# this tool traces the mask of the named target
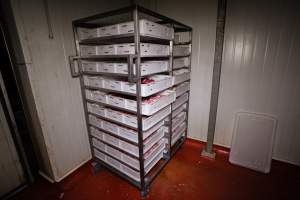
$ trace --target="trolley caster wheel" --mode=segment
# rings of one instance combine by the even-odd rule
[[[92,162],[92,169],[93,175],[95,175],[99,173],[102,169],[102,167],[99,163],[95,162]]]
[[[170,156],[168,152],[163,154],[163,159],[165,160],[170,158]]]
[[[149,188],[145,188],[145,189],[141,191],[141,196],[142,198],[146,198],[149,193],[150,189]]]

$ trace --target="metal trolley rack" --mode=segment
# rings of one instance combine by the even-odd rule
[[[151,128],[163,123],[162,127],[164,135],[160,140],[164,140],[162,158],[147,172],[145,172],[145,160],[144,143],[145,139],[143,135],[147,130],[143,129],[143,118],[142,109],[143,97],[141,93],[142,83],[142,79],[148,76],[157,74],[173,76],[173,59],[183,57],[191,58],[191,40],[192,28],[160,14],[136,5],[132,6],[76,20],[73,21],[73,29],[75,38],[76,52],[77,56],[70,56],[70,66],[72,77],[79,77],[80,81],[86,119],[86,124],[88,129],[91,148],[93,156],[93,169],[95,173],[103,166],[122,177],[140,189],[142,197],[148,194],[151,183],[162,170],[185,141],[187,133],[187,122],[189,98],[189,77],[183,81],[188,87],[184,94],[176,97],[176,101],[167,105],[155,113],[157,113],[169,106],[171,112],[161,120],[150,127]],[[137,141],[133,142],[127,138],[97,126],[91,125],[90,117],[91,113],[88,107],[88,103],[92,103],[107,108],[133,114],[137,116],[137,127],[133,127],[125,123],[107,118],[100,115],[95,115],[99,120],[118,125],[120,127],[124,127],[137,132]],[[134,159],[138,162],[138,166],[134,168],[123,160],[105,151],[101,150],[93,144],[93,139],[96,136],[91,133],[91,126],[96,130],[100,132],[116,139],[120,142],[123,141],[138,148],[138,155],[134,156],[121,147],[114,145],[102,138],[100,141],[109,148],[117,151],[128,158]],[[136,110],[131,110],[104,102],[94,101],[87,99],[86,94],[87,89],[105,92],[112,94],[117,94],[122,97],[130,97],[136,99]],[[95,87],[86,85],[84,76],[88,76],[86,75],[112,78],[114,80],[124,80],[136,86],[136,93],[131,93],[104,88]],[[122,44],[129,43],[134,44],[134,53],[123,54],[97,55],[83,55],[81,51],[81,45],[91,46],[100,45]],[[90,37],[83,39],[79,37],[79,29],[94,30],[101,27],[106,27],[118,23],[129,22],[133,22],[134,30],[129,33]],[[146,19],[174,30],[170,38],[164,39],[140,34],[140,19]],[[92,71],[87,71],[83,69],[82,63],[86,61],[89,62],[120,62],[127,63],[127,74],[119,73]],[[179,107],[185,105],[182,109],[185,113],[184,120],[186,124],[182,135],[177,136],[177,141],[172,143],[172,137],[174,117],[175,110],[173,106]],[[167,70],[160,72],[156,72],[152,74],[142,75],[141,70],[141,62],[151,60],[168,61],[168,66]],[[168,55],[141,55],[141,43],[148,43],[168,45],[169,51]],[[113,160],[127,169],[132,170],[140,176],[137,180],[133,178],[119,168],[105,161],[109,159]],[[178,45],[187,45],[190,51],[185,55],[173,55],[173,49]],[[186,32],[191,39],[188,41],[182,41],[174,39],[174,35]],[[175,87],[179,85],[173,81],[169,88],[164,89],[175,90]],[[189,63],[179,68],[184,68],[190,71],[191,63],[189,60]],[[187,96],[187,99],[182,102],[177,102],[183,95]],[[96,151],[106,158],[101,159],[95,155]]]

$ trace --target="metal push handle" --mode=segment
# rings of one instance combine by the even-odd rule
[[[69,56],[69,62],[71,75],[74,79],[75,78],[80,76],[80,73],[78,63],[78,58],[75,56]],[[77,66],[75,69],[75,65]]]
[[[136,78],[134,74],[133,60],[133,56],[131,55],[130,54],[127,58],[128,62],[127,61],[128,65],[128,81],[131,83],[136,82]]]

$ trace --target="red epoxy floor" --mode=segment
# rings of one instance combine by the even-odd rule
[[[221,148],[217,148],[217,157],[215,161],[205,159],[200,157],[200,151],[204,146],[198,142],[188,140],[184,146],[177,153],[174,158],[166,167],[153,183],[150,190],[150,194],[144,199],[159,200],[178,200],[185,199],[190,200],[197,199],[241,199],[245,200],[264,199],[300,199],[300,167],[295,166],[275,161],[273,161],[271,172],[270,174],[264,174],[230,164],[228,161],[228,153]],[[59,183],[53,184],[41,179],[34,184],[16,196],[15,199],[28,199],[33,200],[37,199],[46,200],[58,199],[73,200],[77,199],[82,200],[104,200],[127,199],[129,200],[140,199],[139,191],[128,183],[117,176],[105,170],[94,176],[91,172],[91,165],[88,163]]]

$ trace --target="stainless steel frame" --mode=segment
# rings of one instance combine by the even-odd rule
[[[140,183],[125,174],[119,171],[97,158],[93,156],[94,164],[94,169],[98,169],[97,163],[122,177],[141,190],[141,195],[144,196],[148,194],[150,185],[155,178],[164,168],[176,151],[181,147],[185,140],[187,132],[184,136],[171,150],[172,122],[172,111],[168,117],[169,119],[168,127],[169,125],[169,134],[165,136],[168,137],[169,143],[166,147],[167,154],[165,155],[163,160],[159,162],[159,164],[151,170],[151,173],[145,174],[144,168],[143,137],[143,128],[141,108],[142,104],[141,87],[141,75],[140,62],[141,64],[140,45],[141,39],[148,39],[140,35],[139,30],[139,24],[140,12],[159,19],[161,24],[169,24],[174,27],[175,30],[182,31],[192,31],[192,28],[181,23],[142,7],[135,5],[129,7],[91,16],[73,21],[73,27],[76,49],[76,56],[70,56],[70,69],[72,77],[79,77],[83,101],[84,103],[84,111],[86,119],[86,124],[89,134],[90,145],[92,142],[92,137],[89,129],[87,104],[91,100],[87,100],[85,96],[85,88],[82,75],[81,62],[82,59],[99,59],[118,58],[127,59],[128,65],[128,81],[136,84],[136,95],[137,107],[137,111],[136,113],[138,121],[138,143],[136,144],[139,148],[139,158],[138,156],[140,167]],[[91,23],[91,21],[115,15],[123,14],[126,13],[131,13],[134,24],[134,34],[127,34],[121,37],[112,36],[108,36],[102,39],[98,38],[84,41],[87,43],[94,44],[98,41],[102,42],[105,44],[112,42],[117,39],[127,41],[125,42],[131,41],[135,43],[135,55],[125,55],[103,56],[80,57],[80,50],[79,46],[81,42],[79,40],[77,31],[77,27],[83,27],[90,28],[102,26],[104,24],[96,23]],[[173,75],[173,39],[169,43],[170,47],[169,64],[170,62],[169,70],[169,74]],[[137,66],[135,76],[133,72],[133,62]],[[91,144],[91,151],[94,156],[94,148]],[[75,69],[74,61],[77,62],[77,69]],[[112,133],[100,129],[108,134]],[[126,141],[120,137],[119,139]],[[188,107],[187,109],[187,116],[188,114]],[[123,124],[119,124],[121,125],[127,127]],[[117,109],[121,110],[123,109],[117,108]],[[131,94],[126,94],[127,95],[133,95]]]

